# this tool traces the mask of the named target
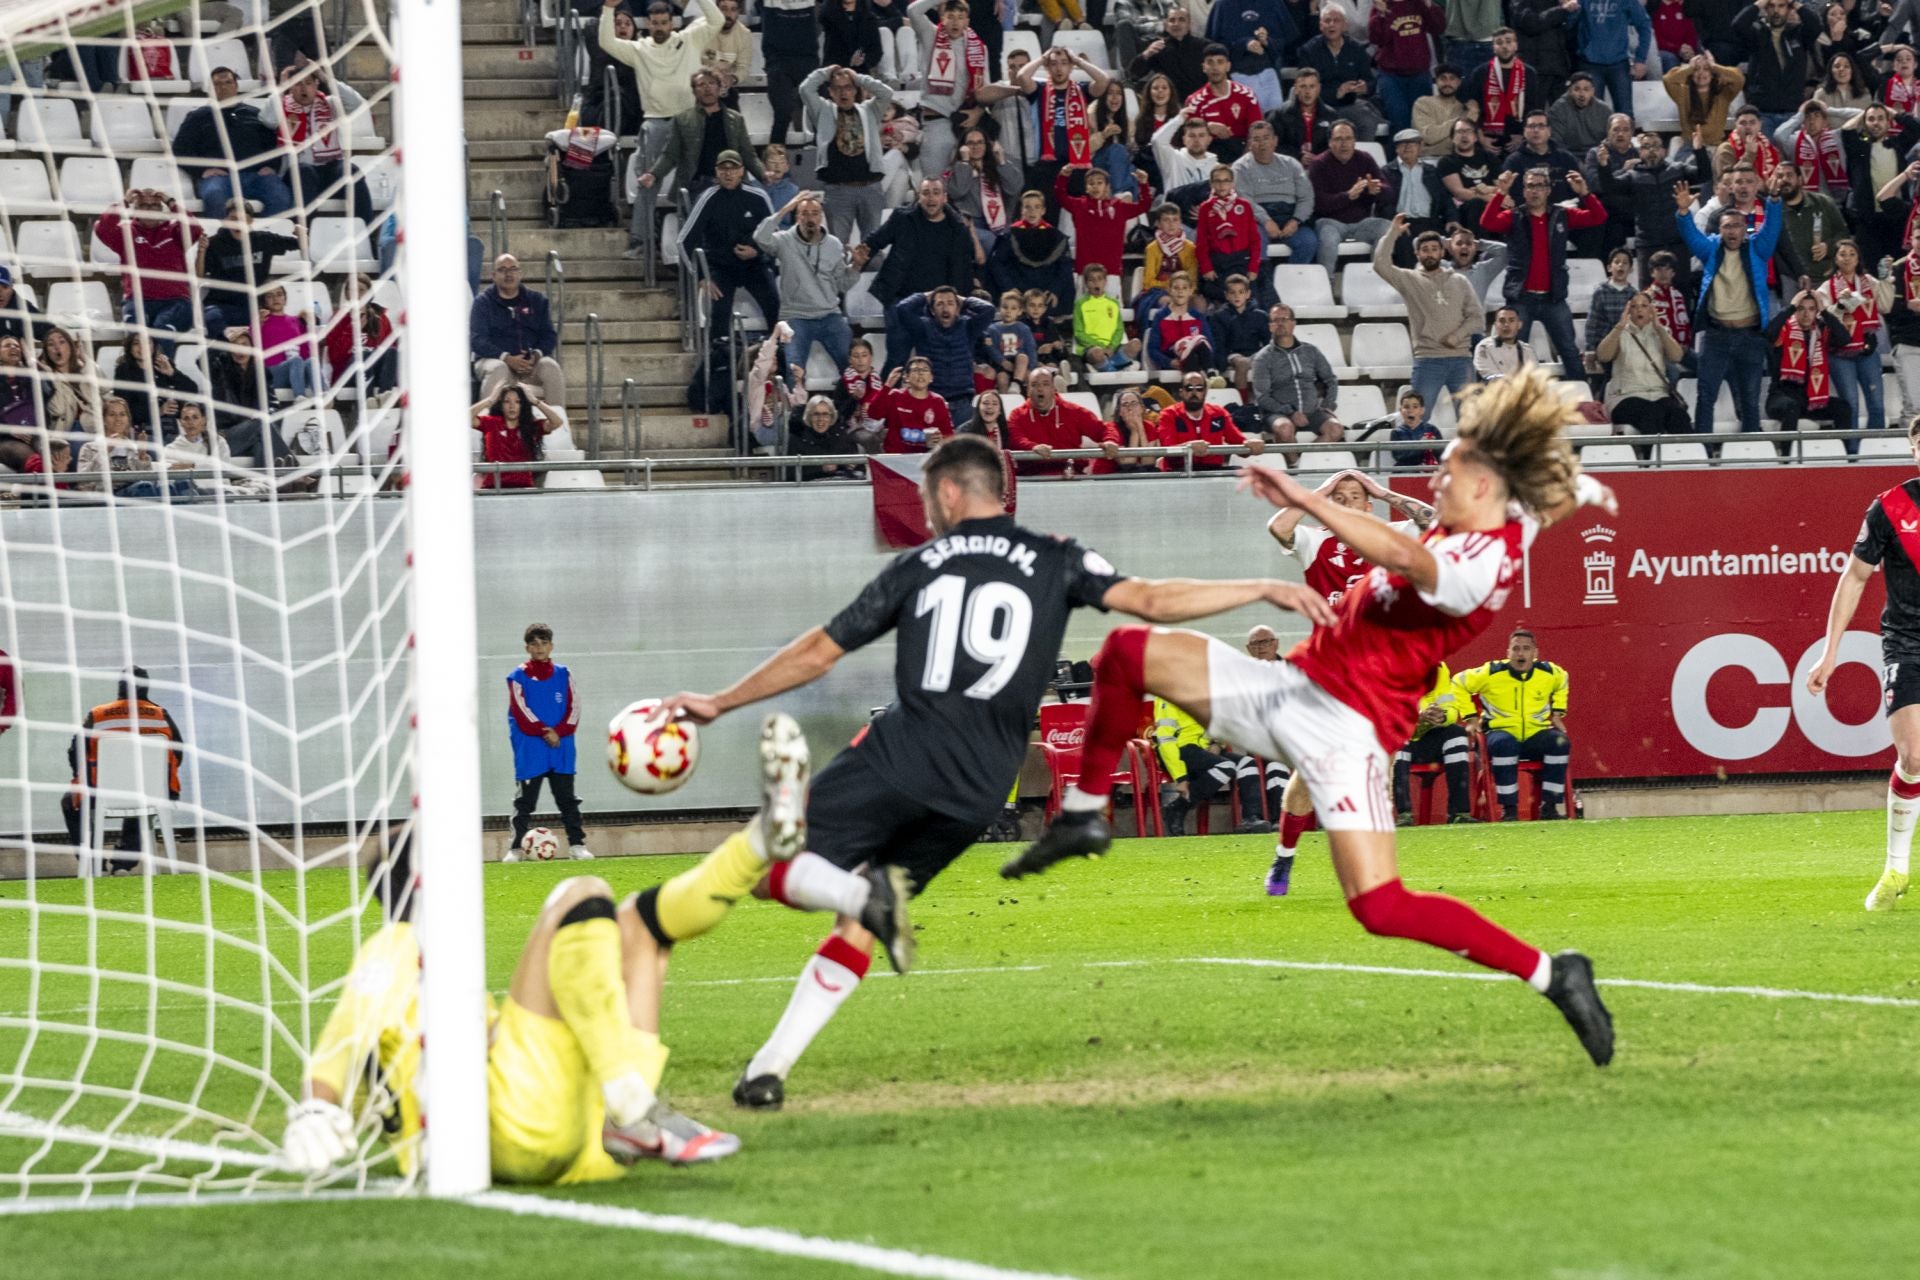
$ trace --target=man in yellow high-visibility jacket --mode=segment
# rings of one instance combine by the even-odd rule
[[[1464,711],[1472,710],[1471,699],[1459,692],[1445,663],[1440,664],[1434,687],[1421,700],[1413,738],[1395,754],[1393,784],[1397,826],[1411,825],[1414,815],[1411,794],[1411,765],[1416,764],[1442,764],[1447,785],[1449,823],[1477,822],[1470,814],[1469,738],[1461,723]]]
[[[1506,822],[1518,819],[1518,766],[1522,759],[1541,763],[1541,820],[1561,819],[1570,749],[1565,720],[1568,704],[1568,676],[1566,670],[1540,659],[1535,635],[1523,626],[1510,635],[1508,658],[1457,674],[1454,684],[1463,695],[1478,699],[1482,710],[1465,723],[1470,731],[1484,727],[1497,796]]]
[[[1229,785],[1238,788],[1242,809],[1242,822],[1236,829],[1237,834],[1261,833],[1273,830],[1261,817],[1261,769],[1251,756],[1216,753],[1200,723],[1179,706],[1163,699],[1155,699],[1155,745],[1167,777],[1180,791],[1162,810],[1168,835],[1185,835],[1185,817],[1195,807],[1208,804]]]

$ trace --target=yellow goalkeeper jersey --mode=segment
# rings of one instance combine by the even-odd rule
[[[1568,705],[1568,677],[1565,670],[1545,661],[1537,661],[1524,676],[1513,673],[1507,661],[1501,659],[1461,673],[1453,680],[1458,690],[1469,698],[1477,697],[1486,714],[1488,730],[1504,731],[1523,741],[1541,731],[1551,728],[1551,715],[1566,712]]]
[[[419,985],[420,951],[412,924],[401,922],[388,924],[362,943],[308,1066],[308,1078],[330,1085],[347,1111],[357,1114],[369,1101],[380,1111],[388,1141],[394,1146],[402,1173],[412,1173],[417,1162],[420,1110],[416,1086],[420,1063]]]
[[[1442,662],[1438,668],[1436,681],[1433,687],[1419,702],[1419,711],[1424,712],[1436,704],[1442,708],[1446,718],[1439,727],[1455,724],[1464,718],[1463,707],[1470,706],[1470,699],[1457,690],[1452,676],[1446,664]],[[1419,740],[1431,727],[1417,723],[1412,740]]]
[[[1187,777],[1187,769],[1180,756],[1180,748],[1190,745],[1206,747],[1208,739],[1204,727],[1185,710],[1166,700],[1156,698],[1154,703],[1156,749],[1169,780],[1177,782]]]

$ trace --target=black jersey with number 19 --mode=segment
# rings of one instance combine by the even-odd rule
[[[824,628],[844,650],[854,651],[891,630],[898,631],[895,676],[897,702],[874,723],[858,749],[890,785],[935,810],[957,818],[989,817],[1001,807],[1023,764],[1033,719],[1054,671],[1069,614],[1077,606],[1100,608],[1107,591],[1122,578],[1104,558],[1073,541],[1025,529],[1003,516],[961,522],[948,534],[900,555]]]
[[[1881,620],[1883,661],[1888,664],[1920,662],[1920,476],[1888,490],[1870,505],[1852,554],[1863,562],[1884,567],[1886,601]]]

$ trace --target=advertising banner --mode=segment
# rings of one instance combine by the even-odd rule
[[[1524,620],[1537,634],[1541,657],[1568,670],[1575,778],[1648,778],[1877,769],[1891,764],[1890,745],[1880,694],[1879,618],[1885,591],[1876,572],[1847,631],[1834,680],[1823,698],[1806,692],[1806,677],[1819,657],[1830,600],[1873,498],[1914,474],[1911,466],[1850,466],[1608,474],[1622,507],[1617,518],[1587,510],[1542,534],[1533,548],[1522,585],[1493,629],[1449,662],[1455,671],[1504,656],[1507,632]]]

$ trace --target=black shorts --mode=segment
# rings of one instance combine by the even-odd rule
[[[1883,700],[1886,713],[1890,715],[1903,707],[1920,703],[1920,661],[1887,662],[1883,668]]]
[[[869,755],[856,747],[841,752],[812,782],[808,800],[808,849],[841,868],[851,870],[868,863],[899,866],[908,871],[916,894],[981,836],[998,813],[962,819],[934,810],[920,800],[896,789],[871,765]]]

